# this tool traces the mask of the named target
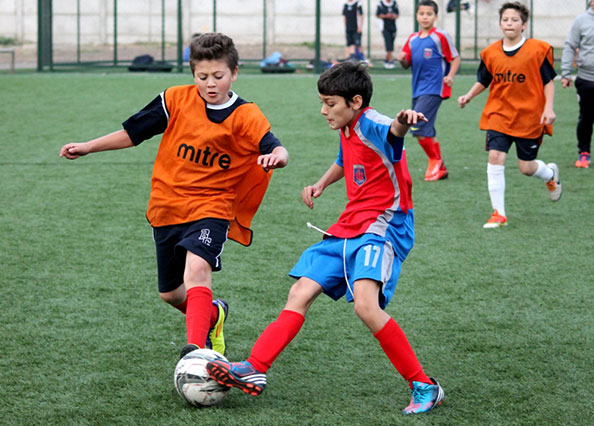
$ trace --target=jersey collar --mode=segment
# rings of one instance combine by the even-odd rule
[[[217,110],[221,110],[230,107],[237,100],[238,96],[237,94],[232,91],[229,92],[230,99],[226,102],[223,104],[218,105],[212,104],[205,102],[208,109]]]

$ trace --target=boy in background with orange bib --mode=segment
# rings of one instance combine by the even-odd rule
[[[552,135],[555,114],[553,110],[555,71],[553,65],[553,49],[548,43],[533,39],[526,39],[523,35],[529,16],[528,8],[518,2],[505,2],[499,10],[499,25],[503,33],[503,39],[492,44],[482,51],[476,82],[468,93],[458,98],[459,107],[463,108],[476,96],[489,87],[489,95],[480,120],[480,130],[487,130],[486,147],[489,153],[487,172],[489,193],[494,212],[489,220],[484,224],[483,228],[496,228],[507,225],[507,217],[504,204],[505,188],[504,165],[509,148],[515,141],[518,160],[518,167],[523,174],[536,177],[545,182],[551,201],[558,201],[562,195],[558,166],[554,163],[546,164],[542,161],[536,159],[544,134]]]
[[[249,227],[267,188],[272,169],[284,167],[288,161],[288,152],[271,132],[269,122],[257,106],[244,100],[229,89],[237,77],[239,57],[232,39],[222,34],[208,33],[192,39],[190,49],[190,65],[195,84],[171,87],[162,92],[150,103],[123,123],[123,129],[84,143],[69,143],[61,148],[60,156],[73,159],[95,152],[133,147],[158,134],[163,134],[154,164],[147,218],[153,228],[158,270],[158,286],[160,297],[186,315],[187,343],[181,350],[182,357],[193,350],[208,347],[225,354],[223,327],[228,311],[228,304],[221,299],[212,300],[212,272],[220,270],[223,247],[228,237],[246,246],[251,243],[252,233]]]

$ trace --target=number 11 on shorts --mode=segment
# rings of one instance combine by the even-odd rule
[[[380,247],[372,245],[368,245],[362,248],[365,252],[365,255],[364,266],[370,266],[370,264],[372,253],[372,249],[374,253],[373,260],[371,263],[371,267],[374,268],[376,267],[379,257],[381,251]]]

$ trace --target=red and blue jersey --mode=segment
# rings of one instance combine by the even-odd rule
[[[402,50],[406,55],[406,60],[412,67],[412,99],[417,98],[422,95],[437,95],[445,99],[451,97],[451,87],[444,84],[443,79],[449,72],[451,61],[459,55],[457,50],[449,34],[442,29],[432,28],[427,37],[420,37],[421,32],[411,34],[407,40]]]
[[[348,202],[338,221],[328,229],[328,233],[340,238],[350,238],[366,233],[373,233],[384,237],[390,241],[398,241],[404,235],[414,236],[412,214],[412,182],[407,166],[403,138],[393,136],[389,131],[393,119],[383,115],[369,107],[364,109],[349,127],[348,138],[341,128],[340,135],[340,147],[336,163],[343,168]]]

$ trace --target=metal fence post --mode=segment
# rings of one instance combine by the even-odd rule
[[[182,28],[183,30],[182,23],[182,0],[178,0],[177,4],[178,4],[177,18],[178,22],[177,29],[177,64],[178,72],[183,72],[183,35]]]
[[[117,52],[118,48],[117,43],[117,6],[118,0],[114,0],[114,50],[113,63],[114,67],[117,66],[117,62],[118,58]]]
[[[320,53],[321,47],[321,15],[321,0],[316,0],[316,12],[315,35],[315,58],[314,69],[316,73],[321,73],[322,69],[321,64],[321,51]]]
[[[216,18],[217,12],[216,14],[217,4],[217,0],[213,0],[213,32],[216,32]]]
[[[264,60],[267,56],[266,52],[267,38],[267,0],[263,0],[263,40],[262,53],[262,57]]]

